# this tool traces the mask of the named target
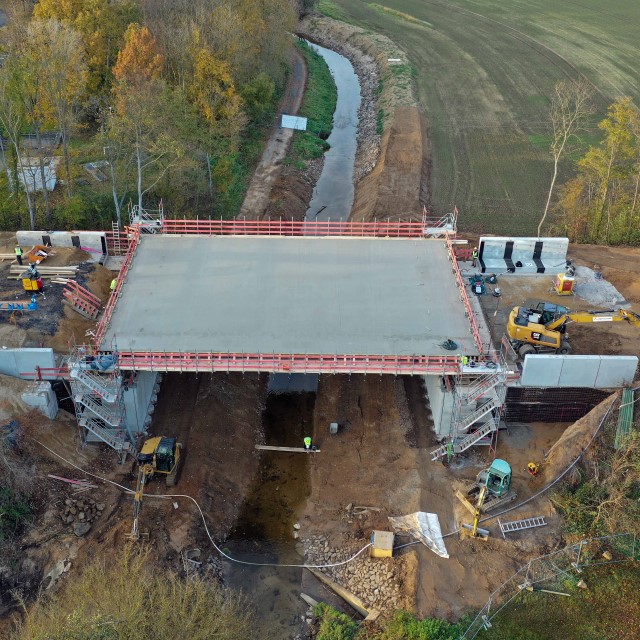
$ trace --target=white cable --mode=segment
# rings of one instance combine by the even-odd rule
[[[343,561],[335,563],[315,565],[307,564],[289,564],[267,563],[260,563],[245,561],[234,558],[223,551],[214,541],[209,531],[204,514],[200,506],[194,498],[185,494],[166,494],[162,495],[156,494],[145,494],[145,498],[167,499],[182,498],[186,498],[192,501],[196,506],[201,516],[206,533],[211,543],[218,553],[233,562],[246,565],[257,566],[285,567],[290,568],[323,568],[334,567],[344,565],[354,560],[367,549],[372,546],[370,542],[351,557]],[[81,472],[99,480],[113,485],[121,489],[130,494],[134,494],[135,491],[108,479],[89,472],[76,465],[48,447],[39,441],[34,439],[38,444],[57,457]]]
[[[96,475],[83,469],[65,458],[42,443],[34,438],[34,441],[45,449],[71,466],[85,474],[102,481],[106,482],[115,486],[126,492],[132,494],[136,492],[123,485],[118,484],[114,481]]]

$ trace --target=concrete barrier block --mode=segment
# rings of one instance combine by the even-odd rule
[[[600,366],[594,387],[599,388],[615,388],[627,386],[633,383],[638,365],[638,356],[600,356]]]

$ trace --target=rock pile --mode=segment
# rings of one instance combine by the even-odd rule
[[[65,499],[63,508],[60,513],[60,517],[65,524],[73,525],[74,533],[78,536],[83,536],[89,531],[93,522],[98,518],[105,508],[105,504],[97,502],[90,498],[86,497],[77,499],[69,498]]]
[[[350,563],[322,569],[330,578],[357,596],[369,607],[383,612],[399,608],[411,608],[411,603],[403,592],[405,565],[403,558],[371,558],[366,550]],[[309,565],[337,564],[351,557],[366,544],[365,540],[355,541],[340,549],[332,549],[326,538],[319,536],[302,539]]]

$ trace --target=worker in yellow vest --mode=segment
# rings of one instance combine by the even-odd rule
[[[17,243],[15,249],[15,251],[16,259],[19,265],[23,265],[22,259],[23,251],[19,243]]]
[[[115,278],[111,281],[110,288],[110,293],[112,293],[115,291],[117,284],[117,278]]]
[[[475,268],[477,263],[478,257],[478,251],[477,247],[474,247],[472,251],[472,267]]]
[[[311,437],[308,437],[308,436],[304,438],[304,448],[307,452],[312,450],[311,449],[312,445],[312,441]]]

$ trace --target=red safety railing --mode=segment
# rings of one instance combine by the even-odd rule
[[[45,368],[37,366],[33,372],[21,372],[19,375],[21,378],[40,381],[44,380],[69,379],[69,371],[67,367],[63,367]]]
[[[313,222],[286,220],[163,220],[162,226],[163,234],[189,234],[214,236],[219,235],[303,236],[336,236],[416,238],[425,236],[425,227],[421,222],[387,221],[366,222],[362,221],[319,221]]]
[[[415,374],[457,374],[460,368],[460,360],[458,356],[412,356],[372,355],[272,354],[221,353],[138,352],[118,351],[118,368],[126,370],[133,370],[193,372],[264,372],[287,373],[353,373],[410,375]]]
[[[472,334],[479,353],[482,354],[485,350],[481,339],[477,322],[471,306],[465,285],[462,277],[460,271],[455,253],[454,247],[449,236],[446,236],[446,241],[449,257],[452,263],[454,275],[460,292],[460,298],[462,302],[469,320]]]
[[[460,248],[455,246],[453,247],[455,256],[458,260],[470,261],[472,257],[472,249],[468,248]]]
[[[94,343],[98,349],[105,334],[119,296],[125,281],[128,270],[130,268],[134,255],[139,243],[140,235],[140,230],[135,228],[127,228],[129,243],[128,249],[117,277],[116,287],[112,292],[101,319],[97,326],[94,339]]]

